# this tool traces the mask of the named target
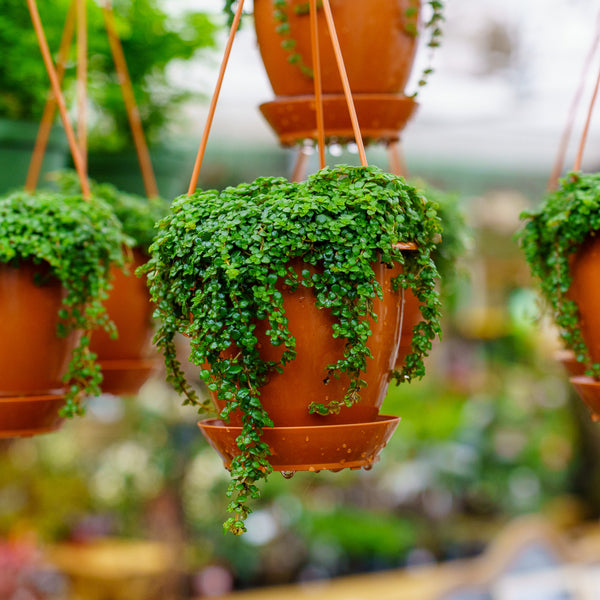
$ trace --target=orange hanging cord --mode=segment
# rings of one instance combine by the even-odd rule
[[[61,91],[58,77],[53,62],[47,42],[37,7],[36,0],[26,0],[42,56],[51,84],[53,93],[56,101],[66,134],[76,170],[78,174],[84,198],[90,198],[90,190],[84,165],[74,132],[68,116],[65,100]]]
[[[597,51],[600,41],[600,13],[599,11],[596,22],[596,30],[590,48],[584,61],[579,83],[569,109],[567,121],[560,141],[556,158],[547,185],[548,192],[555,189],[564,166],[567,150],[571,136],[576,116],[593,58]]]
[[[363,141],[351,92],[348,78],[331,10],[330,0],[322,0],[324,12],[329,31],[338,68],[341,79],[353,129],[354,136],[356,141],[362,166],[367,166],[367,160]]]
[[[225,72],[230,55],[234,39],[236,33],[240,22],[244,4],[244,0],[238,0],[238,4],[231,27],[223,58],[221,64],[217,81],[210,104],[207,118],[200,145],[195,162],[191,179],[188,190],[188,195],[190,195],[195,191],[207,144],[210,131],[214,117],[216,106],[220,92]]]
[[[31,158],[26,179],[25,188],[28,192],[33,193],[36,189],[40,174],[44,156],[54,119],[56,108],[56,101],[51,88],[48,94]],[[69,49],[71,45],[74,33],[76,0],[72,0],[67,14],[57,57],[57,76],[60,84],[64,76]]]
[[[595,103],[600,85],[600,69],[596,80],[592,96],[588,110],[585,123],[580,142],[578,150],[573,169],[575,171],[579,171],[581,167],[582,158],[592,116]]]
[[[325,152],[324,113],[323,106],[321,70],[321,64],[319,50],[317,7],[317,0],[310,0],[310,6],[311,43],[312,53],[313,75],[315,96],[316,118],[318,137],[318,145],[320,168],[326,167]]]
[[[84,168],[87,173],[87,73],[88,69],[87,56],[88,43],[87,42],[87,9],[86,4],[87,0],[77,0],[77,134],[81,156]]]
[[[108,0],[103,3],[102,7],[106,31],[122,93],[141,171],[146,194],[150,198],[157,197],[159,194],[148,148],[144,135],[138,108],[136,104],[132,85],[120,40],[117,34],[114,19],[114,15],[111,2]]]

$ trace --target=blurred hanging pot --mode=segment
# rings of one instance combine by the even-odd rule
[[[521,233],[520,240],[533,275],[537,279],[542,293],[552,308],[564,342],[585,372],[570,379],[596,421],[600,418],[600,315],[598,309],[600,302],[600,234],[600,173],[586,174],[574,171],[561,181],[557,190],[549,194],[541,208],[521,215],[528,221]]]
[[[415,57],[420,8],[420,0],[330,0],[332,14],[364,141],[395,141],[417,107],[414,98],[405,96],[404,91]],[[291,145],[306,139],[317,139],[309,8],[306,0],[254,0],[254,19],[259,50],[276,98],[259,107],[283,145]],[[319,54],[323,92],[325,138],[343,143],[354,140],[351,123],[345,103],[342,84],[324,12],[321,5],[318,10]],[[433,9],[433,17],[426,22],[430,33],[429,46],[439,45],[442,2],[428,2]],[[430,71],[429,67],[421,82]]]
[[[404,382],[424,374],[423,358],[440,328],[435,266],[429,257],[440,226],[430,203],[402,179],[372,167],[340,167],[323,169],[303,183],[291,183],[281,178],[265,178],[221,192],[205,191],[175,200],[171,214],[162,221],[145,270],[162,322],[156,338],[165,358],[168,378],[190,403],[198,403],[175,360],[174,335],[179,332],[191,338],[191,360],[198,366],[218,408],[218,418],[202,422],[200,427],[232,473],[234,516],[226,527],[239,534],[248,510],[245,499],[258,493],[254,483],[273,469],[288,471],[370,467],[398,423],[395,417],[377,416],[396,361],[401,313],[400,288],[410,288],[427,309],[422,329],[412,340],[412,351],[397,379]]]
[[[3,341],[0,351],[0,437],[12,437],[42,433],[56,429],[60,424],[59,408],[64,407],[63,415],[69,416],[83,412],[80,403],[82,394],[96,393],[100,376],[98,367],[89,351],[88,331],[102,323],[104,313],[100,301],[108,285],[108,272],[111,264],[122,260],[120,247],[124,240],[120,226],[107,206],[78,196],[65,197],[58,194],[16,192],[0,199],[0,336]]]
[[[168,213],[168,204],[160,198],[149,199],[122,191],[107,183],[100,183],[90,180],[90,188],[93,195],[103,200],[111,207],[129,238],[125,253],[129,258],[125,270],[115,266],[111,270],[111,289],[104,305],[110,318],[116,327],[116,333],[99,329],[92,334],[90,348],[96,354],[103,373],[102,392],[118,395],[135,395],[161,362],[151,344],[154,329],[152,317],[154,310],[144,276],[138,277],[135,271],[147,261],[149,247],[155,235],[155,223]],[[81,187],[74,171],[65,171],[55,175],[54,179],[63,193],[78,193]]]
[[[55,430],[60,425],[59,408],[63,405],[66,388],[63,378],[66,372],[72,351],[78,342],[75,332],[63,337],[56,336],[60,321],[59,312],[66,294],[59,280],[51,276],[49,264],[35,264],[30,259],[18,265],[0,264],[0,339],[4,340],[0,347],[0,436],[27,435]]]
[[[104,305],[108,315],[116,327],[116,337],[101,329],[93,333],[89,347],[97,356],[103,376],[101,387],[102,392],[118,395],[135,395],[159,365],[151,344],[154,329],[152,321],[153,307],[146,284],[145,277],[140,278],[135,275],[135,270],[147,261],[147,256],[139,250],[132,250],[133,255],[126,265],[127,272],[115,267],[111,268],[111,278],[112,288]]]

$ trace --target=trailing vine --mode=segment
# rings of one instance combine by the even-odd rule
[[[419,89],[426,85],[430,76],[434,71],[432,66],[435,50],[440,47],[443,33],[441,26],[444,19],[443,11],[444,7],[442,0],[427,0],[427,5],[430,7],[431,13],[424,25],[424,29],[428,36],[425,46],[428,50],[428,54],[426,64],[417,83],[418,89],[412,95],[413,98],[417,96]],[[406,30],[409,35],[418,36],[417,18],[418,12],[418,0],[411,0],[411,6],[406,10],[405,15],[407,18]]]
[[[178,331],[189,337],[191,344],[190,360],[200,368],[201,378],[226,406],[220,416],[226,421],[235,410],[242,412],[242,432],[237,441],[240,453],[232,462],[229,511],[233,514],[223,526],[237,535],[245,530],[244,522],[250,511],[247,501],[260,495],[256,482],[270,474],[269,448],[261,439],[262,429],[273,424],[260,403],[260,389],[272,371],[278,371],[295,358],[295,340],[288,328],[280,285],[312,288],[317,306],[329,309],[336,320],[331,335],[346,340],[344,357],[326,368],[335,375],[346,373],[351,381],[342,402],[310,406],[313,413],[337,412],[359,400],[368,356],[369,319],[373,317],[373,298],[383,296],[371,265],[379,261],[387,265],[402,264],[403,272],[392,281],[396,288],[410,288],[421,303],[423,320],[413,331],[412,352],[397,380],[405,382],[424,374],[423,358],[430,349],[433,338],[440,333],[437,270],[430,256],[441,228],[434,205],[401,178],[372,167],[341,167],[323,169],[304,182],[292,183],[282,178],[267,177],[221,191],[202,191],[175,199],[169,215],[160,222],[156,240],[150,248],[151,260],[139,270],[147,273],[149,285],[161,322],[155,340],[165,356],[168,378],[186,398],[185,402],[206,409],[186,382],[175,354],[174,337]],[[279,362],[261,360],[255,330],[257,321],[267,321],[270,343],[283,349]],[[404,253],[393,245],[402,242],[414,242],[418,250]],[[298,259],[316,268],[295,271],[291,262]]]
[[[537,210],[523,212],[521,218],[527,222],[517,236],[532,274],[537,281],[543,297],[547,301],[567,347],[573,350],[578,360],[586,365],[588,375],[598,378],[600,374],[600,364],[592,364],[589,352],[580,331],[578,307],[568,294],[572,281],[570,270],[570,260],[585,241],[600,230],[600,173],[586,174],[573,172],[560,181],[558,189],[548,194],[543,204]]]
[[[301,73],[310,78],[314,78],[314,72],[312,68],[306,65],[302,56],[296,49],[296,41],[291,35],[288,12],[288,0],[274,0],[274,18],[277,23],[276,31],[282,38],[281,46],[288,54],[288,62],[297,66]],[[308,14],[310,10],[309,2],[294,5],[294,11],[297,15]],[[317,8],[322,7],[322,2],[317,2]]]
[[[0,262],[18,266],[21,261],[32,261],[36,264],[47,263],[50,267],[50,275],[61,282],[66,292],[59,315],[61,319],[57,334],[63,337],[76,330],[82,333],[72,355],[64,380],[67,385],[65,404],[61,412],[65,417],[83,413],[81,399],[83,395],[99,395],[102,378],[99,366],[89,348],[90,334],[95,328],[104,327],[109,331],[111,324],[102,303],[109,288],[109,270],[112,264],[123,264],[122,246],[129,241],[122,231],[120,224],[108,205],[96,198],[86,200],[80,195],[65,195],[40,191],[35,194],[19,191],[0,198]]]

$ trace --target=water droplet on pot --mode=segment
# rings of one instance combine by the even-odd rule
[[[369,471],[373,468],[373,464],[371,463],[364,465],[363,468],[365,471]]]
[[[290,479],[295,475],[295,471],[281,471],[281,475],[286,479]]]

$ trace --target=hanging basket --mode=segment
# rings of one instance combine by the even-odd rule
[[[296,341],[296,358],[284,367],[282,373],[273,373],[267,383],[260,388],[261,404],[273,422],[275,427],[264,429],[264,440],[272,450],[269,461],[274,470],[289,471],[305,470],[312,471],[367,467],[378,460],[378,456],[397,426],[399,418],[378,416],[390,380],[389,375],[396,364],[402,317],[401,292],[392,289],[391,279],[399,274],[399,268],[391,269],[381,263],[374,267],[376,278],[383,291],[383,300],[375,298],[373,310],[379,319],[371,322],[371,335],[368,346],[374,358],[368,360],[360,402],[342,409],[338,414],[322,415],[309,413],[309,405],[314,402],[327,403],[343,400],[349,381],[347,376],[327,377],[327,365],[334,364],[343,357],[345,341],[331,337],[331,332],[336,320],[327,309],[316,307],[313,289],[301,287],[292,292],[286,284],[280,285],[284,300],[283,306],[290,331]],[[241,413],[231,414],[230,424],[212,418],[199,424],[206,438],[222,457],[226,467],[240,451],[236,441],[241,432]],[[259,322],[255,333],[262,360],[280,361],[282,350],[271,344],[266,334],[267,324]],[[313,274],[316,268],[295,260],[294,269],[298,275],[306,268]],[[212,391],[211,396],[220,412],[225,406]],[[231,355],[239,351],[233,348]]]
[[[419,1],[409,0],[331,0],[331,9],[364,141],[397,141],[400,132],[413,114],[417,105],[413,98],[406,97],[403,92],[412,68],[416,50]],[[273,3],[267,0],[255,0],[254,7],[255,26],[259,50],[276,98],[260,106],[261,111],[278,136],[281,144],[287,147],[305,139],[317,139],[316,112],[314,102],[314,83],[310,73],[312,69],[310,21],[308,11],[303,9],[305,2],[293,0],[274,11]],[[325,137],[343,143],[355,140],[347,113],[340,75],[323,11],[318,10],[319,52],[323,93]],[[285,34],[281,34],[282,18],[289,28]]]
[[[139,250],[133,250],[133,257],[126,274],[119,268],[111,268],[111,277],[113,288],[104,304],[108,314],[116,326],[118,336],[115,340],[105,331],[101,329],[94,332],[89,348],[97,354],[103,377],[101,388],[103,392],[118,395],[135,395],[141,387],[158,367],[159,361],[154,357],[151,342],[153,333],[152,314],[154,309],[146,284],[146,279],[135,276],[135,270],[147,261],[147,256]]]

